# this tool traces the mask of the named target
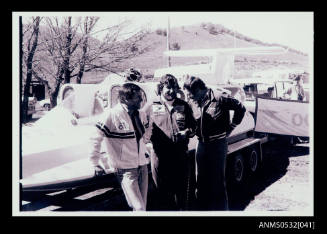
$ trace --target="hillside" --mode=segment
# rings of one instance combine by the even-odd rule
[[[234,37],[232,32],[220,25],[216,25],[219,29],[213,32],[209,28],[202,25],[195,25],[191,26],[186,26],[171,29],[170,38],[170,42],[171,48],[174,43],[178,43],[180,50],[195,49],[224,48],[234,47]],[[262,70],[273,68],[288,68],[306,70],[308,69],[308,56],[301,52],[290,48],[288,53],[281,55],[274,55],[239,56],[235,57],[235,77],[242,77],[251,75],[253,71]],[[168,58],[162,54],[166,49],[167,45],[166,36],[163,34],[159,35],[160,32],[165,30],[157,30],[146,37],[143,42],[151,46],[151,50],[148,52],[138,57],[126,62],[126,67],[133,67],[141,69],[144,74],[152,75],[155,69],[169,66],[168,65]],[[264,46],[269,44],[250,38],[240,34],[236,33],[235,42],[235,47],[245,47]],[[171,58],[171,66],[200,63],[203,62],[208,62],[208,58]],[[277,46],[279,44],[273,44],[273,46]],[[279,45],[285,48],[287,46]]]
[[[286,46],[275,44],[269,44],[246,36],[236,32],[234,38],[234,32],[221,25],[214,25],[210,23],[202,23],[202,24],[172,28],[170,34],[170,41],[171,49],[178,49],[182,50],[195,49],[226,48],[234,48],[234,42],[236,47],[271,46],[281,46],[286,48]],[[235,78],[248,77],[255,71],[273,68],[290,68],[295,69],[308,70],[308,56],[301,52],[288,48],[290,51],[283,55],[247,56],[246,57],[240,56],[235,57]],[[142,45],[150,47],[149,51],[135,58],[122,62],[121,66],[125,68],[134,67],[140,69],[144,75],[151,77],[155,69],[168,67],[168,58],[162,54],[167,48],[166,29],[158,29],[153,32],[148,34],[142,41]],[[193,57],[195,58],[171,58],[171,66],[203,63],[208,63],[208,58]],[[103,80],[109,73],[92,71],[84,74],[82,83],[97,83]],[[93,38],[94,43],[99,43]],[[45,28],[40,30],[44,32]],[[73,78],[72,82],[75,82]]]

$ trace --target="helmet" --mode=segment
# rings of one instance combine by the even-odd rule
[[[125,72],[125,75],[123,76],[125,76],[127,81],[140,81],[142,77],[142,74],[137,70],[133,68],[129,68],[131,69],[127,69]]]

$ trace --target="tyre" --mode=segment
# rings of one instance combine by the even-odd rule
[[[229,155],[228,167],[227,170],[226,187],[228,196],[229,208],[231,210],[239,210],[240,199],[247,193],[247,182],[246,184],[247,177],[247,173],[246,171],[244,158],[240,151],[236,153]]]
[[[257,150],[255,149],[257,148],[251,148],[253,149],[249,150],[248,155],[248,166],[251,173],[255,173],[258,170],[260,161],[259,154]]]
[[[245,167],[244,160],[242,154],[238,153],[233,157],[231,167],[231,178],[233,183],[239,184],[243,182],[244,181],[245,173]]]

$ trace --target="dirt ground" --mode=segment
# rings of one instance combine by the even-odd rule
[[[299,215],[308,215],[313,212],[313,182],[312,173],[313,171],[310,163],[313,163],[312,155],[310,155],[309,144],[298,144],[294,146],[284,146],[278,148],[275,146],[269,146],[265,155],[265,161],[261,173],[257,174],[259,178],[256,181],[257,186],[253,187],[259,190],[258,193],[253,193],[254,197],[244,209],[244,211],[284,211],[295,212]]]

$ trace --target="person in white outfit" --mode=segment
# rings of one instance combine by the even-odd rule
[[[129,206],[135,211],[146,211],[148,184],[148,169],[147,167],[148,161],[146,157],[146,145],[143,136],[149,125],[145,112],[139,111],[142,101],[142,94],[143,90],[137,85],[133,83],[125,83],[119,92],[119,101],[113,108],[105,109],[96,123],[95,133],[90,138],[91,143],[90,152],[90,159],[95,170],[95,175],[102,175],[106,171],[101,167],[99,163],[101,148],[101,142],[104,141],[106,151],[109,155],[108,162],[111,168],[114,168],[115,174],[120,183]]]

